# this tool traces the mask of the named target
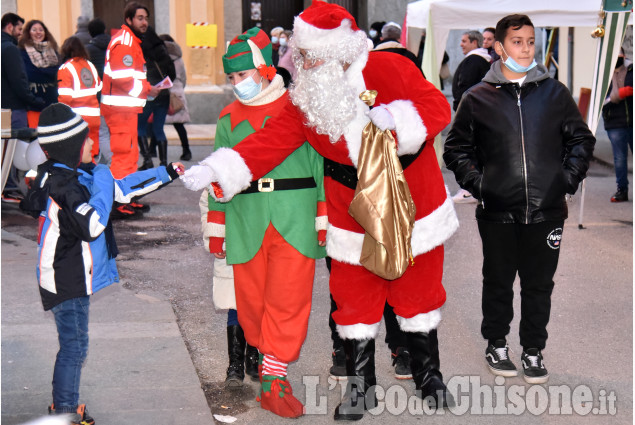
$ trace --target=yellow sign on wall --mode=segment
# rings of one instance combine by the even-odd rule
[[[217,46],[217,25],[213,24],[201,23],[196,22],[192,24],[186,24],[186,44],[188,47],[201,48],[212,48]]]

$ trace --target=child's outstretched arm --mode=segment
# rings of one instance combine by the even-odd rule
[[[166,166],[161,166],[147,170],[135,172],[119,180],[115,180],[115,194],[114,201],[121,203],[129,203],[132,198],[146,194],[161,188],[176,179],[183,174],[185,168],[183,164],[179,162],[170,163]]]

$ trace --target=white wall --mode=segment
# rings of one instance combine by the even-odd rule
[[[2,0],[0,6],[1,10],[1,14],[4,14],[8,12],[16,13],[17,7],[17,0]]]

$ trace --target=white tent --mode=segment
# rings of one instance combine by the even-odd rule
[[[508,0],[483,0],[479,1],[459,0],[422,0],[408,4],[406,20],[408,27],[426,29],[426,39],[424,51],[423,68],[424,73],[435,85],[439,86],[438,75],[450,29],[470,29],[490,27],[494,26],[499,19],[507,15],[517,13],[528,15],[536,27],[594,27],[598,22],[598,15],[602,1],[594,0],[579,0],[575,2],[560,0],[534,0],[530,1]]]

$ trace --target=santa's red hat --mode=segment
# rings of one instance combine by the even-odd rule
[[[364,33],[357,26],[353,17],[344,7],[335,4],[327,3],[322,1],[314,0],[313,4],[295,18],[294,22],[293,35],[295,47],[299,49],[313,50],[316,49],[322,50],[328,46],[335,46],[354,36],[358,36],[359,32]]]

